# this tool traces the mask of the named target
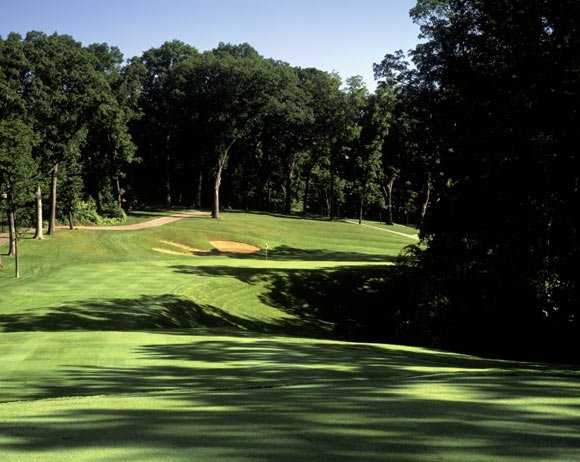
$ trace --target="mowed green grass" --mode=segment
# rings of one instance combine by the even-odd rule
[[[203,218],[190,218],[156,228],[129,232],[86,230],[61,230],[48,242],[22,240],[22,280],[12,280],[11,260],[0,274],[0,328],[6,331],[90,329],[123,330],[140,330],[148,328],[180,328],[221,325],[275,327],[281,319],[297,318],[282,306],[274,308],[264,301],[265,276],[294,274],[315,269],[389,264],[398,253],[410,240],[345,223],[273,217],[266,215],[231,213],[219,221]],[[228,240],[252,244],[264,250],[255,255],[189,256],[166,255],[152,250],[158,248],[175,251],[180,249],[162,242],[167,241],[209,251],[212,240]]]
[[[196,217],[153,229],[130,232],[62,231],[46,242],[22,241],[23,279],[12,281],[9,267],[0,272],[0,461],[294,461],[298,460],[395,461],[580,461],[580,375],[573,369],[537,364],[498,361],[414,347],[334,341],[332,323],[315,317],[319,312],[296,293],[319,273],[380,271],[412,240],[359,225],[231,212],[218,221]],[[170,249],[162,240],[210,250],[209,240],[232,240],[269,248],[268,260],[264,252],[249,256],[173,256],[152,251],[155,246]],[[313,300],[320,304],[341,302],[323,293]]]

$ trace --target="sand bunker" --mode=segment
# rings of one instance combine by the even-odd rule
[[[157,252],[170,255],[187,256],[193,256],[192,254],[180,252],[172,250],[160,248],[155,248],[155,247],[151,249]]]
[[[231,241],[210,241],[210,243],[214,248],[214,250],[203,250],[194,248],[186,245],[171,241],[161,240],[158,242],[174,248],[175,249],[169,249],[156,247],[152,248],[153,251],[170,255],[189,256],[219,255],[220,253],[237,254],[252,254],[261,251],[258,247],[243,243]]]
[[[203,252],[202,250],[195,248],[182,244],[171,241],[164,240],[160,240],[159,242],[179,249],[194,253]]]
[[[259,252],[260,248],[247,244],[238,242],[230,241],[210,241],[210,244],[220,252],[225,253],[253,254]]]
[[[207,254],[208,252],[188,246],[184,244],[177,243],[172,241],[164,240],[160,240],[161,243],[180,250],[173,250],[161,248],[152,248],[153,251],[170,255],[189,256],[193,256],[201,254]]]

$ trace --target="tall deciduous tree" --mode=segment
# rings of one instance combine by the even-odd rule
[[[394,100],[392,92],[387,89],[379,87],[376,93],[366,97],[364,106],[360,110],[360,118],[358,122],[360,129],[353,144],[352,159],[354,166],[353,182],[359,204],[358,223],[362,223],[365,205],[371,198],[376,196],[382,185],[383,166],[382,161],[382,151],[384,140],[392,120],[392,112]]]
[[[140,79],[141,87],[139,99],[139,108],[142,114],[134,130],[136,139],[140,146],[140,155],[148,165],[149,185],[158,183],[160,178],[162,182],[163,203],[169,208],[173,203],[173,179],[176,162],[176,152],[179,145],[180,115],[179,109],[180,101],[175,99],[175,69],[182,63],[198,55],[196,48],[176,40],[170,42],[166,42],[160,47],[147,50],[139,59],[133,60],[131,71],[126,77],[135,77]]]
[[[37,177],[37,164],[32,155],[32,150],[37,138],[28,124],[19,118],[6,118],[0,120],[0,193],[4,199],[4,204],[9,217],[10,236],[9,249],[9,254],[15,256],[15,274],[16,278],[20,277],[20,271],[18,251],[18,212],[23,206],[28,205],[31,201]]]
[[[50,172],[51,178],[50,198],[51,198],[48,234],[54,234],[57,214],[57,191],[58,173],[60,164],[67,161],[67,156],[76,156],[83,130],[91,115],[89,110],[95,107],[95,98],[107,90],[107,83],[103,76],[97,72],[94,57],[78,43],[69,36],[53,34],[49,36],[39,32],[30,32],[25,39],[25,52],[30,68],[26,97],[29,113],[33,114],[34,128],[41,136],[41,141],[37,149],[41,159],[44,171]]]
[[[210,157],[213,162],[212,218],[220,218],[220,189],[223,175],[232,147],[249,134],[252,128],[262,116],[262,110],[269,102],[274,75],[273,67],[247,45],[236,47],[221,44],[218,48],[186,62],[180,71],[183,91],[187,96],[190,105],[198,112],[198,128],[205,134]]]

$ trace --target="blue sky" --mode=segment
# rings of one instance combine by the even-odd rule
[[[357,74],[362,75],[369,86],[373,89],[372,63],[379,61],[386,52],[414,47],[417,41],[418,30],[408,17],[408,12],[416,0],[0,0],[0,36],[15,31],[23,34],[30,30],[70,34],[84,43],[103,42],[118,46],[127,58],[139,54],[144,50],[168,40],[179,39],[191,44],[200,50],[212,49],[221,41],[234,43],[249,42],[263,55],[283,60],[297,66],[312,67],[339,72],[343,78]]]

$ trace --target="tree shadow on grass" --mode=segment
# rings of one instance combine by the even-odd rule
[[[216,307],[198,304],[179,296],[167,294],[158,296],[144,296],[128,299],[94,299],[60,305],[39,313],[32,310],[22,313],[0,314],[0,325],[5,332],[30,331],[112,330],[136,331],[159,329],[182,329],[202,327],[210,328],[223,327],[234,327],[248,329],[255,327],[253,322],[233,315]]]
[[[492,460],[577,460],[580,455],[580,408],[577,377],[559,378],[545,373],[515,369],[507,363],[427,351],[319,342],[303,343],[289,340],[259,339],[252,341],[231,337],[208,339],[200,336],[178,344],[149,344],[138,349],[139,357],[152,363],[138,367],[71,367],[62,372],[63,385],[38,383],[37,398],[71,395],[106,395],[95,399],[24,406],[0,423],[0,452],[22,459],[43,452],[48,462],[55,449],[74,458],[78,451],[133,451],[122,460],[220,460],[258,460],[262,461],[331,460],[357,461]],[[120,393],[132,393],[136,396],[114,396]],[[450,374],[448,367],[462,368]]]
[[[285,214],[277,212],[262,211],[242,210],[232,209],[224,211],[225,214],[244,214],[265,216],[306,221],[331,222],[339,222],[343,220],[341,219],[330,220],[328,217],[325,217],[318,215],[309,214],[305,216],[300,213],[290,214]]]
[[[397,308],[397,300],[384,298],[384,286],[398,275],[397,267],[377,266],[347,266],[338,268],[306,269],[273,269],[242,267],[217,266],[178,265],[171,268],[176,272],[195,276],[223,278],[234,278],[246,284],[259,284],[263,286],[263,290],[259,296],[260,302],[285,312],[300,320],[304,326],[317,326],[322,333],[332,326],[332,335],[336,338],[352,340],[412,342],[413,337],[405,337],[405,328],[409,326],[408,315]],[[400,291],[397,297],[406,297],[403,285],[398,283]]]
[[[238,316],[222,308],[206,304],[200,304],[183,297],[171,294],[155,296],[145,295],[133,298],[92,299],[67,303],[41,310],[29,310],[18,313],[0,314],[0,331],[7,332],[46,331],[139,331],[171,330],[177,332],[191,333],[190,329],[228,329],[238,329],[241,336],[246,332],[265,333],[290,336],[295,335],[306,337],[330,337],[332,333],[324,323],[310,315],[306,310],[300,315],[290,317],[270,319],[260,319]]]
[[[397,260],[397,256],[393,255],[377,254],[372,254],[348,251],[334,251],[326,249],[305,249],[286,246],[279,246],[268,250],[267,255],[267,260],[278,261],[290,261],[294,260],[307,261],[323,261],[346,262],[378,262],[391,263]],[[240,259],[266,259],[266,252],[263,248],[261,251],[253,254],[243,254],[233,253],[225,255]]]
[[[239,316],[221,307],[196,302],[187,298],[173,294],[155,295],[144,295],[133,298],[98,298],[65,303],[40,310],[36,308],[17,313],[0,314],[0,329],[6,332],[25,331],[106,330],[134,331],[155,329],[232,328],[256,332],[315,337],[332,337],[346,339],[383,340],[388,337],[388,329],[376,323],[376,313],[388,313],[389,309],[379,290],[382,280],[390,274],[391,268],[382,266],[350,267],[308,270],[302,269],[278,269],[220,266],[179,265],[171,267],[174,272],[205,278],[234,278],[248,285],[259,285],[257,297],[260,302],[287,315],[279,318],[253,318]]]
[[[261,303],[274,308],[288,315],[280,318],[252,318],[239,316],[219,306],[197,303],[187,298],[173,294],[155,295],[144,295],[133,298],[103,298],[75,301],[41,309],[32,309],[17,313],[0,314],[0,329],[5,332],[28,331],[114,330],[123,331],[135,331],[157,329],[232,328],[256,332],[303,336],[348,338],[344,327],[351,322],[351,310],[356,308],[360,314],[372,306],[382,305],[383,301],[372,285],[373,280],[380,280],[387,268],[383,267],[356,267],[322,270],[270,269],[241,267],[180,265],[170,268],[176,272],[206,278],[235,278],[248,285],[259,284],[258,298]]]

